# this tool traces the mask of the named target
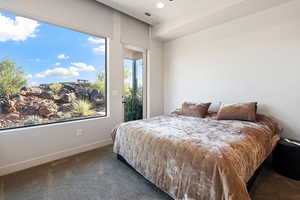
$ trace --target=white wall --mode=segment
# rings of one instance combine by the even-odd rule
[[[122,75],[122,54],[122,45],[120,41],[120,15],[114,12],[113,19],[113,38],[109,43],[109,48],[108,85],[109,83],[108,96],[109,116],[106,118],[93,119],[76,122],[49,125],[31,128],[27,128],[5,131],[0,131],[0,176],[9,173],[63,157],[112,143],[110,135],[112,129],[123,120],[122,111],[122,86],[123,82]],[[16,0],[8,1],[0,0],[0,9],[5,4],[6,10],[17,14],[44,20],[51,23],[60,24],[61,21],[70,28],[79,28],[73,26],[73,23],[68,24],[68,20],[64,19],[64,14],[58,15],[52,12],[51,8],[54,4],[63,7],[67,10],[72,8],[71,4],[72,0],[65,1],[57,0],[45,1],[35,0],[27,0],[26,3],[21,0]],[[161,84],[150,79],[150,111],[153,115],[162,113],[162,107],[156,106],[161,104],[162,95]],[[96,1],[88,0],[73,0],[77,7],[92,9],[101,7]],[[88,22],[82,27],[78,27],[88,34],[90,29],[93,34],[98,32],[94,27],[99,27],[99,32],[106,27],[101,24],[97,24]],[[156,48],[152,50],[153,54],[151,59],[157,60],[162,59],[154,51],[161,51],[160,46],[156,44]],[[101,17],[101,12],[97,13],[97,9],[90,13],[90,18]],[[75,12],[73,21],[79,21],[84,24],[83,18]],[[151,77],[157,79],[161,74],[156,75],[156,70],[151,70]],[[82,136],[76,136],[76,129],[83,129],[84,133]],[[160,74],[161,63],[157,61],[157,65],[153,66]],[[46,6],[40,6],[41,3],[46,4]],[[36,5],[36,9],[31,7]],[[88,15],[84,19],[88,20]]]
[[[149,61],[149,71],[150,75],[148,77],[149,81],[148,82],[149,86],[150,98],[149,110],[150,110],[149,116],[151,117],[163,114],[163,75],[162,60],[163,58],[162,43],[158,41],[154,40],[153,39],[151,46],[151,48],[149,56],[150,60]]]
[[[300,140],[300,111],[298,105],[300,101],[300,86],[299,82],[300,68],[300,1],[292,1],[292,2],[246,17],[194,34],[185,36],[173,41],[168,42],[164,47],[164,112],[168,113],[180,105],[184,100],[195,101],[232,102],[259,101],[259,112],[270,114],[278,119],[285,128],[284,136]]]

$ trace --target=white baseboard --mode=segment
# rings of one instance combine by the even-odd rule
[[[102,147],[113,143],[111,139],[105,139],[107,140],[100,141],[93,143],[73,148],[67,149],[63,151],[58,152],[49,154],[39,157],[19,162],[0,167],[0,176],[6,175],[12,173],[22,170],[26,169],[43,164],[63,158],[78,154],[87,151]]]

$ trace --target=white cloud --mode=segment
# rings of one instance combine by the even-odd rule
[[[88,40],[89,41],[92,43],[97,45],[98,46],[93,48],[94,53],[99,54],[101,54],[105,52],[105,39],[101,38],[89,37]]]
[[[89,37],[88,40],[89,41],[92,43],[97,44],[104,44],[105,43],[105,39],[101,38],[99,38]]]
[[[79,71],[88,71],[88,72],[96,70],[94,66],[81,62],[75,62],[70,64],[73,65],[67,68],[65,68],[59,67],[51,69],[48,69],[40,73],[35,75],[36,78],[44,78],[50,76],[66,78],[67,77],[76,77],[80,75]],[[57,64],[56,62],[55,64]],[[60,63],[59,64],[60,66]]]
[[[69,59],[70,57],[63,54],[61,54],[56,57],[59,59]]]
[[[105,45],[101,45],[98,47],[93,48],[94,53],[99,54],[101,54],[105,52]]]
[[[76,66],[73,68],[75,68],[79,71],[95,71],[95,67],[91,65],[85,64],[87,63],[78,62],[76,63],[71,63],[71,65]]]
[[[35,75],[36,78],[44,78],[48,76],[61,77],[75,77],[80,75],[78,71],[78,70],[73,67],[68,67],[70,68],[58,68],[50,69],[46,70],[43,72]]]
[[[29,82],[30,87],[31,86],[35,86],[40,85],[36,82]]]
[[[37,28],[39,25],[37,21],[17,16],[13,19],[7,17],[0,13],[0,42],[5,42],[10,40],[17,41],[24,41],[28,39],[28,38],[32,38],[36,37]]]
[[[30,74],[26,74],[25,77],[26,79],[30,79],[34,77]]]
[[[38,58],[35,59],[36,62],[40,62],[41,60]]]
[[[60,66],[62,64],[58,62],[57,62],[52,65],[56,66]]]

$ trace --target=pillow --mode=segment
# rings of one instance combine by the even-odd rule
[[[171,114],[182,115],[182,109],[180,108],[178,108],[172,112],[171,113]]]
[[[252,102],[248,103],[230,104],[223,104],[218,112],[217,116],[217,120],[238,120],[253,121],[251,122],[256,121],[257,102]]]
[[[182,105],[181,114],[183,115],[197,117],[204,118],[207,113],[208,115],[208,109],[211,103],[192,103],[184,102]]]
[[[217,103],[211,103],[211,104],[208,110],[208,113],[217,113],[219,110],[222,104],[223,103],[219,102]]]

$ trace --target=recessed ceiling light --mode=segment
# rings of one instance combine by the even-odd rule
[[[160,9],[165,7],[165,4],[161,2],[158,2],[156,5],[157,8],[161,8]]]

